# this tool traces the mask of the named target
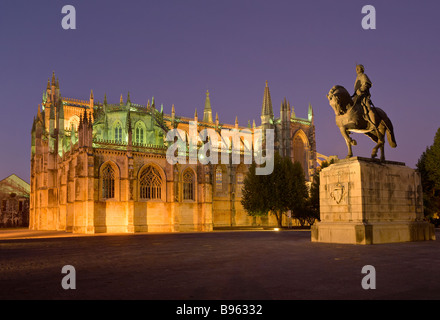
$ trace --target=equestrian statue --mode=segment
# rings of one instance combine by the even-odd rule
[[[335,113],[335,120],[348,147],[347,159],[353,156],[352,149],[352,145],[357,145],[357,142],[349,136],[352,132],[363,133],[372,139],[376,144],[372,151],[371,157],[376,159],[378,150],[381,149],[381,161],[385,161],[384,147],[385,141],[384,137],[387,135],[389,144],[393,149],[397,146],[391,121],[383,110],[374,106],[371,100],[370,89],[373,83],[364,72],[364,65],[356,65],[356,70],[357,76],[354,87],[354,94],[350,95],[348,91],[343,86],[337,85],[332,88],[327,95],[329,102]]]

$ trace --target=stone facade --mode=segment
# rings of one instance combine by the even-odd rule
[[[14,174],[13,174],[0,181],[0,227],[28,227],[29,223],[29,206],[30,188],[29,184]]]
[[[415,170],[407,167],[403,163],[387,161],[383,162],[365,158],[355,157],[345,160],[341,160],[322,170],[320,174],[320,215],[321,221],[312,225],[312,241],[336,243],[363,244],[373,244],[436,239],[433,226],[424,221],[423,208],[423,197],[420,176]]]
[[[286,99],[281,104],[280,118],[274,118],[269,89],[267,82],[264,94],[260,126],[242,127],[220,123],[217,113],[213,121],[210,97],[206,94],[203,116],[199,121],[196,109],[194,118],[177,117],[173,104],[170,115],[164,114],[163,107],[157,108],[154,97],[146,106],[132,103],[129,95],[124,103],[122,95],[119,104],[109,104],[105,96],[103,103],[95,102],[92,92],[88,101],[61,97],[58,80],[53,76],[43,94],[43,100],[34,119],[32,132],[30,216],[30,228],[38,230],[63,230],[80,233],[210,231],[217,227],[273,226],[277,222],[271,217],[266,219],[249,217],[241,206],[241,190],[248,165],[243,163],[244,152],[239,164],[222,163],[216,164],[170,164],[166,157],[166,152],[169,145],[165,138],[168,131],[175,128],[188,132],[190,123],[196,123],[198,132],[208,127],[219,133],[221,129],[246,129],[253,133],[256,128],[270,128],[275,130],[275,147],[281,154],[301,162],[307,178],[312,177],[316,164],[316,152],[314,131],[313,112],[310,105],[308,119],[297,118]]]

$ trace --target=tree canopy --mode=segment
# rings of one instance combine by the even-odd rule
[[[424,213],[427,218],[432,219],[439,219],[440,211],[440,128],[439,128],[434,138],[434,142],[431,146],[427,147],[419,159],[417,165],[417,169],[420,173],[422,182],[424,206]]]
[[[290,210],[294,217],[302,215],[306,207],[306,200],[308,196],[308,191],[302,166],[298,161],[293,163],[288,157],[282,157],[277,153],[274,154],[274,171],[269,175],[255,175],[256,164],[252,164],[244,180],[242,200],[242,205],[249,215],[256,216],[261,216],[271,214],[275,215],[279,227],[282,227],[282,216]]]

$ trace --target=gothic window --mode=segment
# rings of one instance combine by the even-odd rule
[[[109,164],[108,164],[103,168],[102,173],[102,198],[106,199],[110,199],[114,198],[115,194],[115,172],[111,165]]]
[[[195,200],[194,195],[194,174],[191,169],[190,171],[189,169],[184,172],[183,179],[183,199],[186,200]]]
[[[71,131],[73,126],[75,131],[78,131],[78,128],[80,120],[79,116],[75,115],[73,115],[67,122],[65,126],[65,130],[67,131]]]
[[[143,128],[139,127],[136,127],[135,132],[135,142],[138,144],[143,144],[143,138],[144,132]]]
[[[140,176],[140,199],[161,199],[161,194],[162,180],[160,174],[157,169],[156,170],[153,166],[149,166],[143,170]]]
[[[243,184],[244,176],[242,172],[238,172],[240,173],[237,173],[237,184],[240,188]]]
[[[243,170],[244,170],[242,166],[241,165],[238,169],[238,171],[236,174],[236,190],[240,195],[242,192],[242,190],[244,186],[244,182],[245,174]]]
[[[122,141],[122,127],[120,123],[116,124],[116,125],[114,129],[114,135],[115,139],[113,139],[117,142],[121,143]]]
[[[216,188],[219,192],[220,191],[223,189],[222,172],[222,169],[219,167],[217,167],[216,172]]]
[[[305,167],[304,163],[305,159],[305,146],[303,141],[299,135],[297,135],[294,140],[293,145],[294,161],[298,161],[304,169]]]
[[[133,137],[134,135],[134,142],[138,144],[142,144],[146,143],[145,140],[146,127],[143,121],[139,120],[136,124],[134,128]]]

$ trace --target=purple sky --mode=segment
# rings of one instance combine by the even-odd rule
[[[312,104],[315,115],[317,150],[321,154],[345,157],[347,149],[334,120],[334,114],[325,96],[333,85],[340,84],[352,92],[355,76],[355,63],[363,63],[373,84],[371,91],[373,102],[387,113],[394,125],[398,147],[392,150],[386,142],[386,156],[388,160],[401,161],[413,168],[426,147],[432,144],[435,133],[440,126],[439,87],[440,45],[439,1],[356,1],[352,0],[330,1],[261,1],[257,0],[101,1],[17,1],[2,0],[0,4],[0,81],[1,87],[0,148],[0,180],[14,172],[29,182],[31,126],[48,79],[54,70],[59,79],[62,96],[87,100],[92,88],[96,99],[102,102],[105,91],[110,103],[118,103],[121,92],[125,99],[129,90],[132,102],[145,104],[153,95],[159,104],[163,102],[165,112],[169,114],[174,103],[178,115],[193,117],[196,107],[200,113],[204,105],[205,91],[209,89],[213,113],[218,112],[220,122],[234,123],[236,115],[243,126],[254,119],[259,126],[265,81],[268,79],[275,113],[278,118],[281,100],[286,97],[294,107],[297,116],[306,118],[308,103]],[[377,29],[365,31],[361,28],[362,7],[368,4],[375,5],[377,16]],[[63,30],[61,8],[68,3],[76,7],[77,30]],[[353,134],[359,145],[354,148],[354,155],[369,157],[374,144],[365,135]]]

